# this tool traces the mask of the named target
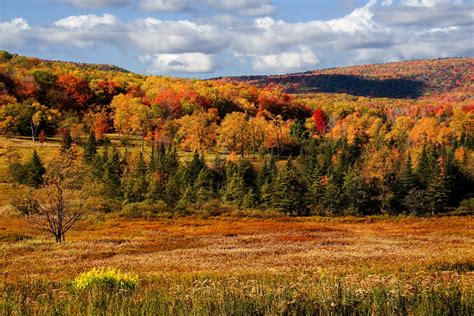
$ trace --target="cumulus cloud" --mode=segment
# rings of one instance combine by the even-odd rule
[[[30,27],[28,23],[25,19],[21,18],[15,18],[9,21],[0,23],[0,33],[16,32],[25,30],[30,29]]]
[[[112,26],[116,25],[118,21],[116,17],[110,14],[105,14],[101,16],[90,14],[88,15],[70,16],[66,18],[58,20],[59,21],[54,22],[54,25],[60,27],[71,29],[90,28],[94,28],[100,26]]]
[[[202,23],[197,23],[186,20],[174,21],[163,21],[152,18],[146,18],[135,21],[127,26],[129,39],[143,52],[150,53],[182,53],[198,51],[204,53],[212,53],[224,48],[226,40],[222,37],[222,31],[213,25]]]
[[[316,65],[319,61],[319,60],[312,50],[306,46],[302,46],[297,49],[292,51],[258,56],[254,56],[253,64],[253,68],[258,71],[269,72],[286,72],[307,69]]]
[[[125,6],[129,4],[130,4],[130,0],[59,0],[62,2],[70,4],[78,7],[89,8],[111,7],[118,7]]]
[[[152,56],[148,55],[141,57],[140,60],[151,64],[148,72],[155,73],[169,72],[188,73],[208,73],[214,71],[217,66],[213,55],[195,52],[193,53],[169,54],[156,54]]]
[[[159,11],[166,12],[181,11],[185,11],[190,9],[189,1],[181,0],[141,0],[139,4],[139,8],[146,11]]]
[[[300,22],[290,22],[268,16],[256,17],[249,24],[249,19],[234,14],[214,16],[203,20],[161,20],[151,17],[124,22],[111,14],[70,16],[59,20],[48,26],[32,26],[22,17],[0,23],[0,49],[25,46],[58,49],[66,47],[81,48],[112,46],[137,56],[142,56],[141,60],[152,73],[173,72],[188,72],[208,73],[239,62],[247,72],[276,73],[304,70],[339,65],[393,61],[405,59],[474,55],[472,40],[474,29],[474,13],[468,1],[420,0],[371,0],[341,18]],[[228,0],[197,0],[193,1],[175,0],[154,0],[149,3],[175,6],[174,10],[183,5],[205,4],[226,12],[260,8],[265,5],[271,5],[270,1]]]
[[[2,46],[6,46],[6,48],[10,47],[15,48],[20,46],[25,43],[28,39],[28,32],[31,28],[27,21],[22,18],[14,18],[12,20],[0,23],[0,43],[3,43]]]
[[[146,11],[169,12],[173,12],[186,11],[194,9],[197,10],[203,6],[219,10],[236,12],[240,14],[257,16],[258,15],[266,15],[271,14],[275,11],[275,7],[271,4],[269,0],[140,0],[139,4],[139,8]]]
[[[374,20],[383,25],[412,26],[418,28],[425,26],[442,27],[452,25],[467,25],[472,24],[474,18],[474,13],[472,3],[463,3],[459,2],[451,3],[447,1],[434,1],[436,0],[415,1],[414,0],[402,2],[399,6],[392,5],[379,7],[374,13]]]

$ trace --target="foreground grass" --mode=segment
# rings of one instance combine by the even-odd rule
[[[96,287],[83,291],[75,291],[68,282],[51,282],[37,281],[5,286],[4,293],[0,301],[0,311],[5,315],[41,314],[70,315],[122,314],[185,315],[275,315],[328,314],[429,315],[472,315],[474,311],[474,294],[472,284],[463,284],[457,274],[447,273],[413,275],[408,279],[401,279],[394,276],[367,276],[351,275],[340,277],[321,275],[302,274],[298,276],[293,275],[229,276],[201,275],[187,276],[179,275],[150,277],[141,281],[136,290],[130,290]]]
[[[474,217],[417,218],[413,217],[391,218],[285,218],[263,219],[226,216],[205,219],[192,217],[146,220],[129,220],[112,216],[93,216],[80,222],[68,235],[66,244],[55,244],[50,237],[34,230],[18,216],[0,216],[0,314],[9,315],[39,314],[74,315],[94,314],[213,315],[350,314],[473,315],[474,308]],[[80,291],[72,287],[72,280],[82,272],[101,267],[113,267],[139,276],[138,286],[133,289],[95,287]]]

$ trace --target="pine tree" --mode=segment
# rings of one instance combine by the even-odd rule
[[[306,213],[305,197],[306,193],[306,188],[297,170],[293,164],[290,157],[285,166],[281,169],[275,182],[273,198],[273,205],[275,209],[290,215],[302,215]]]
[[[65,151],[70,149],[72,145],[73,141],[70,133],[69,130],[65,129],[63,129],[62,135],[61,146],[61,150]]]
[[[97,143],[94,132],[91,132],[88,137],[86,142],[84,146],[84,150],[83,157],[85,163],[89,165],[93,163],[95,158],[97,154]]]
[[[256,207],[257,205],[257,197],[254,190],[253,189],[249,189],[243,198],[241,206],[244,209],[252,209]]]
[[[424,145],[415,171],[415,176],[418,183],[421,188],[425,188],[427,187],[431,177],[431,159],[430,155],[426,149],[426,145],[425,147]]]
[[[320,175],[316,174],[317,175],[314,175],[309,187],[308,194],[308,201],[309,205],[314,206],[321,206],[323,197],[324,197],[324,187],[322,183],[322,178]]]
[[[325,186],[324,194],[322,199],[322,203],[326,212],[331,215],[335,215],[341,212],[342,208],[341,201],[342,203],[342,193],[341,187],[335,180],[333,176],[329,176],[326,181]]]
[[[46,172],[46,170],[42,162],[40,157],[35,149],[33,152],[32,156],[28,165],[29,173],[29,177],[31,185],[37,188],[43,183],[43,176]]]
[[[343,201],[345,205],[345,209],[352,211],[359,212],[364,209],[364,204],[368,199],[363,177],[360,174],[355,168],[351,168],[344,177],[343,188]]]
[[[185,177],[188,185],[191,186],[195,183],[194,182],[201,171],[202,170],[206,168],[206,164],[205,161],[204,156],[201,157],[196,151],[193,156],[193,158],[186,168],[186,175]]]
[[[440,163],[433,171],[434,174],[427,188],[427,192],[429,203],[429,208],[433,215],[436,213],[445,211],[448,203],[449,197],[449,189],[446,174],[445,163]]]
[[[171,207],[175,207],[177,203],[181,198],[188,185],[186,181],[186,167],[181,165],[180,165],[174,174],[172,174],[169,180],[166,184],[165,191],[163,198],[167,205]]]
[[[103,157],[104,161],[104,168],[103,177],[102,177],[106,194],[107,196],[112,198],[121,197],[123,193],[121,183],[122,178],[124,169],[124,164],[121,159],[120,154],[116,147],[113,146],[110,153],[106,150]]]
[[[412,169],[412,163],[411,156],[409,153],[405,164],[405,168],[403,174],[401,175],[400,180],[401,190],[403,195],[405,194],[413,188],[415,184],[415,181]]]
[[[231,176],[226,182],[225,190],[223,196],[223,201],[229,203],[233,203],[239,207],[240,207],[243,201],[244,197],[246,193],[245,183],[243,178],[239,172],[234,172]]]
[[[195,193],[195,202],[201,203],[205,203],[215,197],[214,196],[212,189],[212,179],[211,179],[209,171],[205,169],[203,169],[198,175],[196,179],[194,184],[193,189]]]

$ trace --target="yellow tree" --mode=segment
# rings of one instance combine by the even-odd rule
[[[211,111],[206,112],[200,111],[190,115],[186,115],[179,119],[177,121],[179,127],[177,133],[180,140],[180,145],[183,150],[201,153],[205,153],[214,145],[215,139],[215,133],[217,126],[215,122],[217,117],[215,112]]]
[[[133,134],[141,137],[142,141],[150,127],[151,119],[151,112],[148,106],[142,103],[140,98],[135,97],[128,95],[121,94],[114,97],[111,104],[115,111],[114,114],[114,127],[119,133],[119,137],[123,134]]]
[[[252,149],[254,156],[258,151],[262,149],[265,141],[265,133],[267,126],[270,123],[264,118],[260,116],[250,119],[248,123],[249,131],[249,135],[250,145]]]
[[[217,131],[218,137],[218,145],[229,150],[231,152],[235,153],[239,152],[242,158],[248,150],[250,144],[249,131],[249,123],[247,119],[247,114],[240,112],[234,112],[225,116],[219,127]]]

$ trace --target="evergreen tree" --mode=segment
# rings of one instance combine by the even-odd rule
[[[290,215],[301,215],[305,214],[307,209],[305,203],[306,188],[297,170],[293,164],[290,157],[285,166],[280,171],[275,181],[275,185],[273,195],[273,205],[275,209]]]
[[[169,180],[166,184],[165,189],[165,193],[163,198],[167,205],[171,207],[175,207],[178,202],[181,198],[184,192],[188,187],[186,179],[186,167],[181,165],[180,165],[174,174],[172,174]]]
[[[326,180],[324,194],[322,200],[323,207],[326,213],[331,215],[335,215],[340,213],[342,209],[342,193],[341,186],[335,181],[333,176],[329,176]]]
[[[411,156],[409,153],[405,164],[405,168],[403,173],[400,178],[400,183],[402,195],[404,195],[410,191],[414,186],[415,185],[415,181],[412,168],[412,163]]]
[[[314,175],[311,182],[310,183],[308,192],[307,201],[309,205],[315,208],[320,208],[322,204],[322,202],[324,195],[324,187],[322,183],[322,178],[320,175],[316,174],[317,175]]]
[[[429,209],[433,215],[436,213],[445,211],[447,207],[449,196],[449,190],[446,175],[445,165],[441,164],[435,168],[433,177],[428,185],[427,189],[427,193],[429,202]]]
[[[93,163],[95,158],[97,154],[97,143],[94,132],[90,132],[86,142],[84,146],[84,150],[83,157],[85,163],[89,165]]]
[[[344,177],[343,188],[343,202],[345,205],[345,209],[356,212],[365,211],[364,206],[366,206],[368,199],[368,197],[363,177],[360,174],[355,168],[351,168]]]
[[[29,173],[29,181],[33,187],[34,187],[38,188],[43,182],[43,176],[46,172],[46,170],[42,162],[40,157],[35,149],[33,152],[32,156],[28,165]]]
[[[195,193],[195,201],[192,202],[202,203],[201,204],[206,202],[214,198],[214,196],[212,188],[212,181],[210,173],[207,169],[202,169],[200,173],[198,175],[196,179],[194,184],[193,189]]]
[[[69,130],[65,129],[64,129],[62,133],[61,145],[61,149],[64,151],[68,150],[71,148],[73,141],[70,133]]]
[[[148,187],[147,174],[147,165],[144,159],[143,153],[144,152],[140,151],[139,157],[133,164],[128,166],[127,175],[123,180],[125,199],[128,202],[139,202],[145,199]]]
[[[292,136],[300,147],[300,152],[301,154],[303,144],[309,139],[310,135],[309,131],[308,130],[305,125],[305,121],[298,119],[296,119],[291,127],[290,132],[290,136]]]
[[[273,186],[273,182],[266,182],[260,186],[259,198],[260,204],[260,208],[264,209],[268,209],[273,208],[273,193],[274,189]]]
[[[239,172],[233,172],[230,178],[227,179],[225,189],[223,196],[223,201],[229,203],[233,203],[239,207],[241,206],[246,193],[245,180]]]
[[[418,184],[421,188],[425,188],[427,187],[431,177],[431,158],[428,151],[426,150],[426,146],[423,146],[422,152],[421,152],[415,172],[415,176]]]
[[[249,189],[243,198],[241,206],[244,209],[252,209],[256,207],[257,205],[257,195],[256,195],[254,190],[253,189]]]
[[[120,157],[120,153],[114,145],[109,154],[108,149],[104,151],[103,159],[104,161],[104,170],[102,179],[104,184],[105,192],[106,196],[114,198],[121,197],[123,192],[121,184],[124,168],[124,164]]]
[[[191,161],[187,166],[186,169],[186,173],[185,177],[188,185],[192,187],[201,170],[207,168],[206,165],[205,160],[203,155],[202,157],[196,152],[195,152]]]
[[[276,176],[278,171],[277,169],[275,156],[273,154],[268,161],[266,158],[262,167],[257,174],[256,179],[257,188],[258,187],[260,187],[266,183],[271,183],[274,179]]]

